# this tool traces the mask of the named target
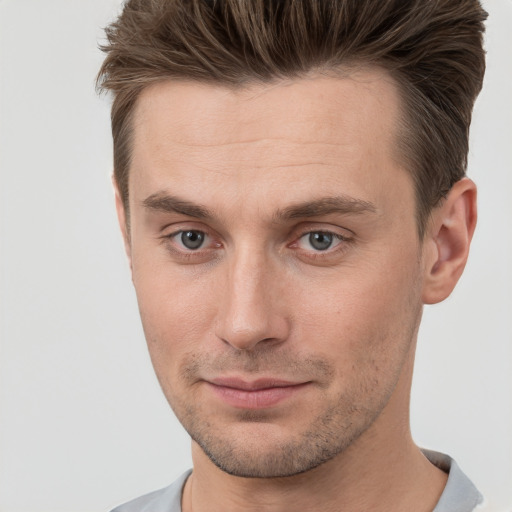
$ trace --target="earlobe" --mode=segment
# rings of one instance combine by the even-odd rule
[[[119,188],[116,181],[114,176],[112,176],[112,181],[114,189],[115,195],[115,203],[118,221],[120,229],[122,234],[125,250],[128,260],[130,268],[130,272],[132,270],[131,251],[130,239],[128,230],[127,217],[126,211],[124,205]]]
[[[463,272],[468,256],[470,244],[476,224],[477,215],[476,198],[476,187],[473,181],[467,178],[463,178],[453,186],[448,195],[438,207],[433,211],[431,220],[424,244],[425,272],[422,298],[425,304],[432,304],[440,302],[450,295]]]

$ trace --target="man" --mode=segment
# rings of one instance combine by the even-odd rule
[[[371,0],[348,1],[130,0],[117,21],[107,29],[106,59],[100,73],[101,87],[114,93],[112,116],[116,204],[152,362],[167,400],[191,437],[194,468],[169,487],[119,507],[117,511],[371,511],[464,512],[474,510],[482,500],[479,492],[449,457],[421,450],[412,441],[409,425],[409,399],[416,341],[423,305],[440,302],[450,294],[463,271],[476,221],[476,185],[464,176],[472,105],[481,87],[484,69],[482,42],[484,12],[476,0],[409,1]]]

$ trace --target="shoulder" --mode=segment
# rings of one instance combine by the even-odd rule
[[[149,506],[149,510],[154,509],[154,504],[162,501],[162,497],[166,492],[169,487],[162,489],[158,490],[139,497],[121,505],[112,510],[111,512],[140,512]]]
[[[462,471],[452,458],[444,454],[428,450],[422,450],[429,461],[443,471],[448,474],[448,478],[446,486],[439,500],[434,512],[476,512],[479,510],[478,506],[482,504],[483,498],[472,482]]]
[[[139,497],[115,508],[110,512],[181,512],[181,495],[183,486],[186,480],[191,473],[191,469],[182,475],[170,485],[164,488]]]

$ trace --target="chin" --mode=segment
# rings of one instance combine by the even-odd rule
[[[264,422],[250,414],[251,419],[247,418],[245,422],[233,428],[215,428],[204,422],[200,429],[190,425],[184,425],[191,436],[214,465],[226,473],[234,476],[248,478],[278,478],[295,476],[312,470],[339,455],[373,423],[373,418],[365,418],[365,421],[353,422],[354,418],[347,418],[346,425],[340,425],[339,421],[333,422],[334,418],[324,418],[301,432],[293,433],[292,428]]]

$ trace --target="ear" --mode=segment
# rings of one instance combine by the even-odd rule
[[[448,297],[453,290],[463,271],[467,260],[471,241],[476,224],[477,215],[476,198],[476,185],[469,178],[464,178],[453,186],[448,195],[438,207],[433,211],[424,243],[425,272],[422,298],[425,304],[432,304],[440,302]]]
[[[118,221],[119,225],[122,235],[126,254],[128,259],[130,270],[132,272],[131,249],[129,229],[127,222],[127,212],[126,212],[119,188],[114,176],[112,176],[112,181],[115,193],[115,203]]]

